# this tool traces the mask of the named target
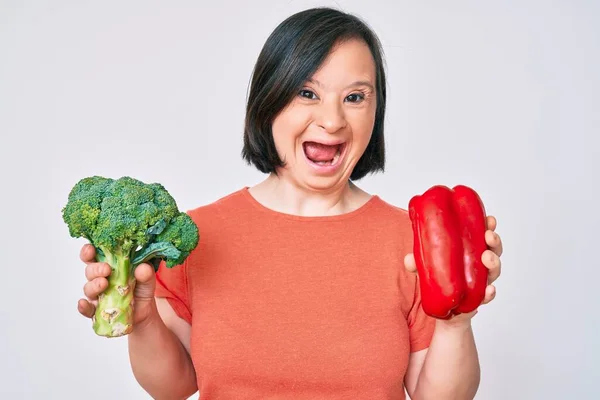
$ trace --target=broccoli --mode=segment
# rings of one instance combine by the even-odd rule
[[[169,269],[182,263],[199,242],[199,233],[196,225],[187,213],[179,211],[174,199],[160,183],[148,184],[127,176],[115,180],[99,176],[82,178],[70,191],[67,203],[62,210],[63,221],[67,224],[71,237],[87,239],[95,248],[97,261],[109,263],[112,271],[108,278],[108,287],[99,297],[96,312],[92,319],[93,329],[97,335],[108,337],[117,337],[129,334],[133,328],[133,314],[132,303],[135,284],[134,270],[140,263],[150,263],[156,271],[162,260]]]

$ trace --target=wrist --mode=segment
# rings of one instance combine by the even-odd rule
[[[436,320],[436,330],[443,332],[462,332],[470,330],[472,328],[471,319],[472,318],[460,315],[452,318],[448,320],[442,320],[440,319]]]

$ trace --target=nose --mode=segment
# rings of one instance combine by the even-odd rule
[[[323,102],[319,107],[317,121],[318,126],[325,130],[328,133],[332,134],[346,127],[347,123],[344,113],[340,105],[337,102],[331,101],[329,102]]]

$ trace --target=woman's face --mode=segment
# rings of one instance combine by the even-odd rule
[[[347,183],[353,169],[368,145],[375,121],[376,103],[375,83],[376,77],[375,63],[368,47],[363,41],[351,40],[338,45],[294,99],[276,118],[273,124],[273,137],[279,155],[287,166],[279,171],[279,175],[306,189],[322,191],[338,188]]]

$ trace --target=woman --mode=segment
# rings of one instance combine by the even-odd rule
[[[189,212],[201,230],[201,242],[183,265],[168,270],[162,265],[156,274],[145,264],[136,269],[135,329],[128,337],[132,370],[141,386],[155,399],[184,399],[199,390],[201,399],[404,399],[406,390],[412,399],[473,399],[479,383],[479,364],[470,321],[474,313],[443,321],[427,317],[420,306],[421,296],[412,254],[412,232],[408,213],[361,189],[353,182],[384,168],[384,123],[386,84],[380,45],[376,37],[363,22],[350,15],[324,7],[295,14],[282,23],[268,39],[256,63],[248,102],[243,151],[244,159],[269,176],[263,181]],[[79,312],[90,318],[94,311],[94,300],[106,288],[109,266],[94,262],[93,248],[85,246],[80,257],[87,263],[85,293],[88,299],[79,301]],[[495,219],[489,216],[488,249],[483,256],[492,283],[500,274],[501,239],[495,232]],[[494,297],[494,287],[489,285],[484,304]]]

